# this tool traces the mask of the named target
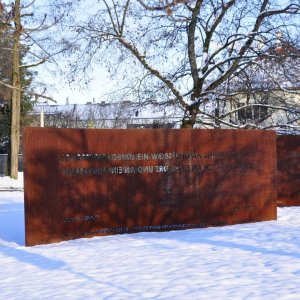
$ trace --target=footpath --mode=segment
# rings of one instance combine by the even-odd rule
[[[0,176],[0,192],[9,192],[22,191],[24,190],[23,185],[23,173],[21,172],[19,172],[17,180],[12,179],[7,176]]]

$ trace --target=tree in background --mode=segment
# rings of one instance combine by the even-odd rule
[[[219,118],[225,120],[230,114],[230,120],[234,125],[243,124],[249,127],[255,127],[265,129],[275,128],[279,132],[283,132],[299,130],[300,126],[300,82],[299,78],[300,72],[300,50],[299,45],[292,43],[279,32],[277,33],[278,39],[271,46],[259,55],[257,59],[246,69],[242,69],[232,77],[227,87],[229,92],[227,99],[235,110],[227,112],[219,105]]]
[[[3,32],[0,36],[0,80],[8,84],[10,84],[12,79],[12,59],[11,55],[12,43],[11,34],[6,33],[8,32]],[[0,100],[10,101],[11,97],[11,89],[5,86],[1,85],[0,86]]]
[[[9,153],[10,148],[9,144],[10,144],[11,117],[11,101],[12,89],[6,86],[0,85],[0,149],[0,153]],[[31,97],[25,93],[22,93],[20,105],[20,122],[21,128],[30,124],[32,118],[27,114],[33,109],[33,103]],[[10,60],[10,56],[7,56],[7,51],[5,51],[3,56],[0,56],[0,68],[5,66],[4,71],[5,72],[1,72],[0,80],[4,81],[9,85],[11,81],[12,69],[12,65]],[[36,74],[28,69],[26,68],[21,68],[20,73],[21,87],[30,87],[33,79]],[[21,65],[24,60],[26,53],[26,49],[28,52],[28,48],[22,47],[21,56]],[[0,42],[0,53],[2,49],[11,49],[6,47],[3,43]],[[4,76],[7,74],[9,76]]]
[[[25,79],[26,69],[36,67],[46,62],[53,61],[53,56],[63,50],[65,47],[63,40],[58,44],[52,43],[55,41],[50,37],[55,37],[55,33],[52,29],[61,19],[63,15],[61,9],[70,7],[70,2],[57,0],[49,1],[41,6],[37,6],[34,1],[16,0],[11,3],[0,2],[0,32],[5,34],[11,41],[11,48],[6,53],[11,53],[11,55],[7,54],[7,59],[11,61],[12,69],[12,73],[11,82],[7,82],[6,78],[0,78],[0,86],[11,89],[11,97],[10,110],[7,110],[11,113],[10,148],[10,168],[9,173],[12,178],[18,178],[18,158],[20,143],[21,98],[23,93],[27,100],[34,96],[36,99],[40,97],[52,100],[52,98],[45,95],[45,89],[41,94],[32,90],[31,81],[21,79]],[[25,53],[24,60],[25,64],[21,64],[21,59],[22,53]]]
[[[9,151],[10,136],[11,118],[11,111],[10,102],[4,101],[0,103],[0,153],[3,154],[7,154]],[[21,127],[30,125],[32,121],[32,117],[27,113],[32,110],[33,106],[31,99],[25,96],[22,96],[21,104],[20,119],[20,123]]]
[[[210,112],[217,109],[219,100],[225,100],[233,91],[226,88],[233,79],[253,65],[262,54],[272,58],[272,54],[266,51],[276,39],[276,33],[280,30],[285,36],[290,37],[297,34],[298,21],[300,9],[299,1],[284,2],[275,0],[195,0],[175,1],[159,0],[155,1],[141,0],[134,1],[102,0],[92,9],[96,12],[83,21],[83,14],[73,27],[79,47],[84,52],[72,72],[76,74],[78,70],[86,70],[87,66],[105,61],[108,69],[114,74],[119,74],[123,71],[124,77],[119,76],[121,84],[127,87],[121,91],[141,101],[153,101],[174,103],[182,108],[182,128],[190,128],[198,124],[220,128],[220,124],[241,128],[243,124],[232,124],[219,117],[218,113]],[[214,122],[207,122],[205,118],[210,118]]]

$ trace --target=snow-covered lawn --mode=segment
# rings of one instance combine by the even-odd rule
[[[212,228],[156,233],[142,233],[110,236],[76,240],[54,244],[25,248],[24,243],[24,225],[23,192],[0,192],[0,299],[146,299],[215,299],[300,299],[300,207],[278,208],[278,221],[276,221]],[[0,177],[0,188],[13,185],[7,177]],[[13,183],[15,187],[21,186],[21,180]]]

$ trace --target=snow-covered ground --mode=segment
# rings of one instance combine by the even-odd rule
[[[278,221],[276,221],[212,228],[156,233],[142,233],[90,238],[28,248],[24,247],[24,224],[23,193],[19,191],[13,192],[0,192],[0,299],[149,299],[300,299],[300,207],[278,208]],[[0,177],[0,187],[21,187],[21,180],[13,182],[5,177]]]

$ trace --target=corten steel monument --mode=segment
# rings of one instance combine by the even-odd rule
[[[25,200],[26,246],[60,241],[83,237],[121,233],[185,229],[270,220],[276,219],[276,138],[274,132],[247,130],[178,130],[166,129],[146,130],[142,129],[116,130],[25,128],[23,135],[25,158],[24,180]]]
[[[277,181],[278,191],[278,206],[300,206],[300,136],[294,136],[290,135],[288,136],[277,136],[277,161],[278,177]]]

